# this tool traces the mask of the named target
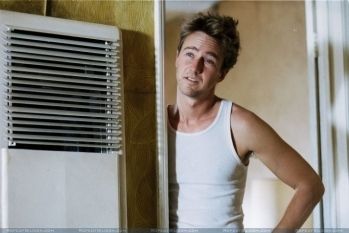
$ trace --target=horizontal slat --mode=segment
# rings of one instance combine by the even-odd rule
[[[27,65],[39,66],[44,67],[63,68],[78,70],[96,72],[106,72],[119,73],[120,71],[119,69],[115,68],[104,69],[100,68],[91,67],[83,65],[67,65],[58,63],[42,62],[38,62],[30,60],[26,60],[14,58],[10,59],[8,59],[7,62],[13,64],[13,63]]]
[[[108,42],[112,44],[108,44],[85,42],[76,40],[62,39],[50,37],[31,35],[18,33],[11,31],[5,31],[7,32],[3,32],[4,36],[8,36],[12,38],[16,38],[32,40],[37,41],[43,41],[56,43],[67,44],[77,45],[89,47],[103,48],[110,49],[114,49],[119,46],[119,43],[115,41],[113,42]]]
[[[8,93],[8,96],[10,99],[14,98],[18,98],[37,99],[42,99],[56,101],[76,102],[88,104],[103,104],[114,105],[112,106],[118,108],[117,106],[119,103],[114,99],[109,100],[111,101],[102,101],[91,99],[74,98],[70,97],[51,96],[49,95],[41,95],[25,94],[15,93],[11,92],[13,93]]]
[[[6,87],[11,91],[15,91],[30,92],[41,93],[52,94],[63,95],[76,96],[80,97],[83,96],[87,97],[91,97],[91,94],[87,92],[81,92],[63,91],[59,91],[47,89],[39,88],[20,87],[14,86],[10,86],[12,87]],[[99,94],[94,93],[93,96],[93,97],[97,98],[114,99],[118,99],[121,95],[121,94],[117,92],[115,94],[114,92],[109,95]],[[117,91],[120,91],[120,88],[118,87],[114,89]]]
[[[74,122],[91,122],[91,124],[94,123],[103,123],[113,125],[118,124],[120,120],[118,119],[116,119],[108,120],[108,118],[104,119],[87,118],[77,117],[68,117],[60,115],[43,115],[31,114],[27,114],[27,112],[23,113],[13,113],[11,114],[12,118],[21,118],[28,119],[47,120],[57,121]]]
[[[21,40],[12,39],[8,39],[5,41],[9,44],[14,45],[23,45],[31,47],[40,48],[45,48],[61,50],[70,51],[75,51],[83,53],[103,54],[110,55],[114,55],[116,54],[115,50],[103,49],[92,49],[84,47],[78,46],[59,45],[50,43],[42,42],[36,42]]]
[[[114,136],[112,135],[120,136],[121,132],[114,131],[110,132],[107,132],[106,130],[99,132],[90,131],[84,130],[68,130],[48,129],[36,128],[18,127],[9,127],[8,130],[16,133],[21,132],[28,132],[45,133],[49,133],[68,134],[73,134],[88,135],[92,135],[99,136],[97,135],[108,136]]]
[[[119,113],[112,114],[94,113],[85,112],[75,111],[56,110],[52,110],[35,108],[14,107],[8,106],[7,106],[7,108],[11,111],[15,112],[28,113],[28,112],[33,113],[47,115],[51,114],[52,115],[74,116],[90,117],[107,118],[118,118]]]
[[[47,141],[57,141],[76,142],[83,142],[102,143],[120,143],[121,141],[121,139],[120,138],[116,139],[115,138],[109,139],[108,138],[102,139],[86,138],[82,137],[77,137],[57,136],[51,136],[47,135],[43,136],[32,134],[33,135],[25,134],[26,135],[20,134],[14,134],[8,133],[7,136],[13,139],[17,139],[15,138],[22,139],[40,140]]]
[[[111,58],[109,58],[104,56],[100,56],[84,55],[64,52],[59,52],[50,50],[38,49],[32,49],[15,46],[4,46],[8,51],[9,52],[18,52],[30,54],[47,55],[47,56],[56,57],[76,58],[79,59],[83,58],[85,60],[89,60],[98,61],[103,62],[101,61],[110,62],[114,62],[115,60],[112,55]]]
[[[107,80],[117,80],[117,78],[121,76],[120,75],[115,73],[110,72],[109,75],[100,75],[90,74],[75,72],[60,71],[47,69],[42,69],[30,68],[14,66],[8,66],[7,64],[6,69],[10,71],[25,72],[36,73],[45,74],[56,75],[72,77],[78,77],[83,78],[83,77],[96,79]],[[38,76],[41,77],[50,77],[48,76]]]
[[[90,78],[82,75],[81,77],[76,77],[76,76],[72,78],[66,77],[51,76],[45,75],[35,74],[17,73],[9,72],[8,75],[10,77],[24,78],[29,79],[51,81],[60,82],[77,83],[106,86],[118,86],[119,82],[119,80],[115,77],[113,77],[109,79],[102,79],[98,78],[102,81],[97,80],[96,82],[95,80],[91,81]],[[18,69],[13,69],[16,70]]]
[[[100,144],[91,144],[73,143],[68,143],[50,142],[41,141],[25,140],[17,140],[15,141],[16,143],[27,144],[46,145],[59,146],[63,146],[80,147],[99,148],[110,149],[108,148],[115,149],[119,149],[121,148],[121,144],[114,144],[110,145]]]
[[[39,86],[51,87],[58,88],[72,89],[77,90],[75,89],[92,91],[113,92],[117,92],[117,89],[113,88],[101,88],[85,85],[61,84],[56,83],[52,82],[42,82],[30,81],[24,80],[12,79],[8,81],[11,84],[19,84],[24,85],[24,84],[28,85]]]
[[[106,130],[119,130],[121,129],[121,125],[116,126],[114,125],[118,122],[114,122],[113,126],[94,125],[92,122],[89,122],[89,124],[79,124],[75,122],[69,123],[71,124],[65,123],[52,122],[42,121],[34,121],[14,120],[8,120],[8,124],[12,124],[12,125],[16,124],[32,126],[48,126],[59,127],[78,128],[88,128]]]
[[[113,68],[114,67],[118,67],[118,62],[116,59],[116,63],[112,62],[94,61],[84,60],[80,59],[76,59],[64,58],[48,56],[31,54],[21,53],[16,52],[12,52],[10,53],[5,53],[5,57],[8,56],[13,57],[26,58],[39,60],[48,61],[58,62],[75,64],[86,65],[96,66],[109,67]],[[4,56],[0,56],[0,60],[2,57]]]
[[[47,102],[38,101],[20,100],[10,100],[7,102],[11,104],[15,104],[32,105],[43,106],[44,108],[49,107],[64,107],[69,108],[88,109],[102,110],[106,111],[117,110],[116,108],[109,107],[95,106],[91,105],[67,104],[63,103]]]

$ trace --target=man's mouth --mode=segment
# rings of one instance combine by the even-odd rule
[[[192,82],[199,82],[199,79],[194,77],[186,77],[184,78]]]

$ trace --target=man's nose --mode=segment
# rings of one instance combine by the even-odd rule
[[[192,63],[192,68],[196,75],[197,74],[201,74],[203,72],[204,64],[204,59],[202,58],[198,58],[200,59],[194,59]]]

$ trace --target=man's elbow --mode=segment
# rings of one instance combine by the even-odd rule
[[[325,192],[325,187],[323,183],[319,177],[319,181],[314,185],[317,187],[314,187],[315,196],[316,202],[319,202],[322,198]]]
[[[321,177],[317,177],[314,179],[312,179],[305,182],[303,186],[305,192],[311,200],[312,202],[317,203],[320,201],[325,192],[325,188],[323,183],[320,178]]]

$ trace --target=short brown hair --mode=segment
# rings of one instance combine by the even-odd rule
[[[222,65],[221,70],[228,70],[236,64],[239,53],[240,47],[240,42],[239,33],[237,30],[238,20],[228,16],[221,16],[215,13],[210,12],[204,13],[200,12],[182,24],[179,43],[177,49],[179,53],[184,42],[185,38],[195,31],[201,31],[214,38],[221,46],[224,56],[223,64]]]

